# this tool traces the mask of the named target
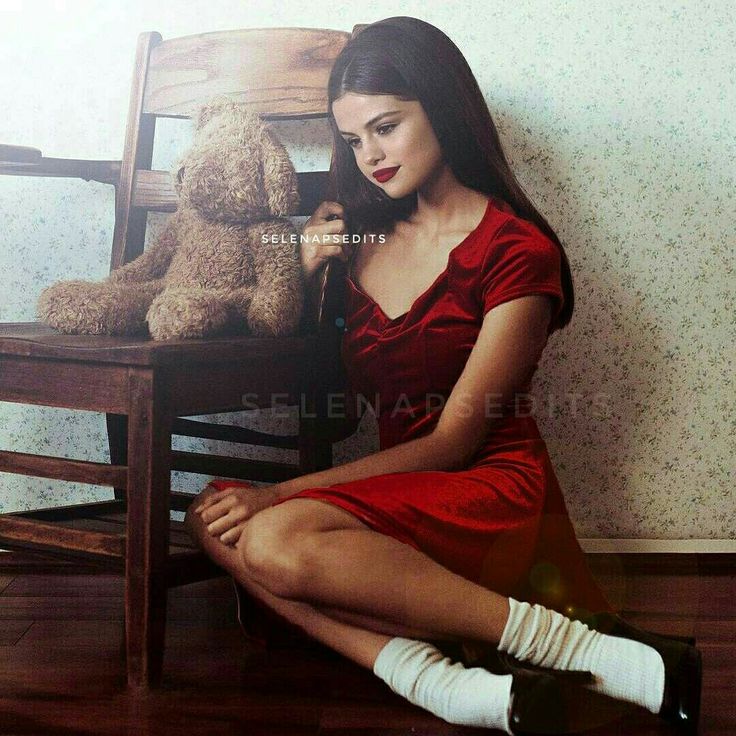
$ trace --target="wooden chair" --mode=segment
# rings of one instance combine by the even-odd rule
[[[0,450],[0,471],[111,486],[114,500],[0,515],[0,548],[35,552],[125,573],[125,621],[128,685],[134,687],[155,686],[161,679],[168,588],[223,574],[191,542],[181,522],[170,522],[170,509],[186,510],[193,496],[170,491],[171,469],[259,481],[277,482],[332,466],[331,444],[354,431],[355,419],[330,420],[326,407],[327,391],[344,386],[339,356],[342,264],[331,261],[321,274],[318,302],[306,310],[300,334],[290,338],[221,337],[214,339],[157,342],[145,339],[61,334],[36,322],[0,324],[0,400],[105,412],[111,462],[107,464]],[[124,151],[122,161],[85,161],[44,158],[37,150],[0,146],[0,173],[49,176],[73,176],[114,184],[116,192],[111,271],[143,252],[147,212],[175,212],[177,202],[169,172],[150,170],[157,117],[189,118],[203,101],[219,93],[245,103],[267,119],[325,118],[327,80],[332,63],[351,34],[342,31],[301,28],[273,28],[216,32],[165,40],[156,31],[139,35]],[[191,420],[183,417],[243,410],[243,394],[257,395],[258,406],[266,406],[275,392],[299,406],[299,430],[296,436],[275,436],[243,428]],[[291,449],[298,453],[298,463],[280,463],[170,450],[172,434]],[[323,198],[326,172],[299,174],[301,214],[310,214]]]

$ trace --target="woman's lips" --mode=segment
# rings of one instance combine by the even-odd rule
[[[398,165],[397,167],[387,168],[381,169],[373,172],[373,177],[382,183],[389,180],[393,177],[400,167]]]

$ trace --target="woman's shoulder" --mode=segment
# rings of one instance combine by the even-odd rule
[[[545,234],[535,222],[522,216],[516,212],[512,206],[499,198],[493,197],[492,202],[495,212],[484,240],[485,252],[485,257],[499,256],[505,253],[512,244],[518,249],[529,249],[537,251],[546,251],[559,252],[559,248],[549,236]]]
[[[533,222],[522,217],[507,203],[497,198],[492,198],[492,207],[484,225],[468,245],[456,249],[452,263],[452,275],[456,292],[459,288],[470,293],[480,288],[482,291],[503,290],[513,282],[513,285],[556,282],[560,280],[561,255],[559,247]]]

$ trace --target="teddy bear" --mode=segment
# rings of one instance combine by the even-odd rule
[[[155,340],[198,338],[212,335],[247,334],[258,336],[286,336],[297,332],[304,303],[304,288],[296,229],[287,218],[299,205],[296,173],[282,144],[259,116],[227,98],[217,98],[202,107],[196,116],[193,143],[174,170],[174,186],[178,196],[178,208],[168,219],[160,235],[139,257],[116,269],[102,282],[75,280],[58,282],[42,290],[36,308],[40,320],[66,334],[149,335]]]

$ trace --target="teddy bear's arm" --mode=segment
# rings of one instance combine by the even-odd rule
[[[110,282],[116,283],[127,282],[135,282],[140,283],[160,278],[165,275],[178,244],[178,228],[176,218],[172,216],[167,223],[163,231],[152,245],[139,256],[132,261],[112,271],[108,278]]]
[[[287,221],[269,223],[263,231],[268,237],[269,244],[254,248],[254,267],[256,274],[255,286],[248,312],[248,323],[254,334],[281,336],[295,334],[298,329],[304,302],[304,284],[297,244],[291,240],[295,233],[293,226]],[[274,235],[278,236],[275,242],[270,238]]]

